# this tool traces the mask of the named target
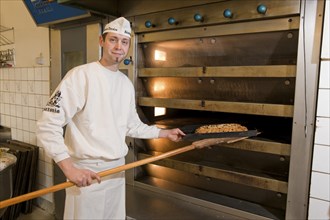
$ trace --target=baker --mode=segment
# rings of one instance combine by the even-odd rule
[[[40,118],[37,123],[37,139],[46,152],[59,166],[69,181],[73,182],[76,186],[66,189],[66,195],[64,219],[126,219],[125,202],[125,176],[123,171],[106,177],[101,180],[97,173],[102,171],[126,164],[124,158],[128,151],[125,141],[126,136],[137,138],[167,138],[173,141],[179,141],[185,134],[179,129],[162,129],[142,123],[136,111],[134,87],[128,77],[118,70],[119,65],[127,55],[130,45],[131,31],[130,22],[124,18],[120,17],[106,25],[102,34],[99,38],[99,44],[103,49],[101,60],[75,67],[69,71],[54,92],[46,105]],[[66,125],[65,138],[63,138],[63,129]],[[92,184],[93,180],[100,183]]]

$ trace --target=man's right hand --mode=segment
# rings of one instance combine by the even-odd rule
[[[91,185],[93,180],[96,179],[100,184],[101,180],[100,176],[96,173],[90,170],[86,169],[82,169],[76,168],[70,158],[67,158],[57,163],[61,169],[68,180],[74,183],[79,187],[82,187]]]

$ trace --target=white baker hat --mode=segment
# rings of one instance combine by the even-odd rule
[[[126,19],[123,17],[119,17],[106,25],[104,29],[103,34],[106,33],[110,32],[114,33],[121,34],[130,38],[131,36],[131,29],[130,22]]]

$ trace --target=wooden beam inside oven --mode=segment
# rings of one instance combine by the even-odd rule
[[[290,156],[291,149],[291,145],[289,144],[271,141],[269,140],[264,140],[256,139],[248,138],[250,139],[246,139],[233,143],[229,143],[231,144],[224,143],[218,144],[219,146],[229,148],[237,149],[247,151],[277,155],[282,156]],[[162,139],[152,139],[150,140],[145,140],[148,144],[151,150],[159,152],[166,152],[175,149],[175,147],[182,147],[186,145],[187,143],[182,144],[177,142],[174,146],[171,141],[169,141]]]
[[[243,150],[272,154],[284,156],[290,156],[291,146],[290,144],[286,144],[277,142],[264,141],[251,139],[247,139],[238,142],[229,144],[225,143],[218,144],[221,146],[225,147],[238,149]]]
[[[218,146],[223,147],[237,149],[247,151],[270,154],[289,157],[291,154],[291,145],[289,144],[272,141],[268,140],[256,139],[249,138],[240,141],[228,144],[224,143],[218,144]],[[174,149],[178,147],[183,147],[191,142],[179,142],[174,145],[171,141],[164,139],[150,139],[145,141],[150,149],[150,150],[160,152],[166,152]]]
[[[168,68],[143,68],[139,69],[139,77],[296,77],[296,65],[273,65],[271,66],[237,66],[215,67],[190,67]]]
[[[237,113],[257,115],[275,116],[282,117],[293,117],[293,105],[268,104],[262,103],[255,103],[233,102],[201,100],[175,99],[159,98],[143,97],[139,97],[138,100],[139,105],[143,106],[156,107],[161,107],[179,109],[185,109],[196,110],[209,111],[220,112]]]
[[[288,184],[287,182],[268,177],[253,175],[236,171],[211,167],[194,163],[175,160],[168,158],[166,159],[160,160],[153,163],[154,164],[161,166],[195,174],[222,180],[240,184],[247,185],[253,187],[269,190],[286,194],[288,190]],[[147,154],[138,153],[138,160],[145,159],[151,156]]]

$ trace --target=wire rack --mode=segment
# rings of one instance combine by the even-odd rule
[[[14,28],[9,28],[2,25],[0,25],[0,46],[9,45],[9,44],[13,44],[15,39],[14,38]]]

